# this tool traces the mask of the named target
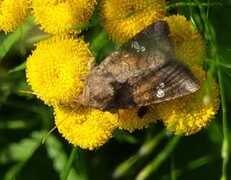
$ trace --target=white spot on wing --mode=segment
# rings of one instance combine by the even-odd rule
[[[198,87],[194,84],[196,83],[194,83],[187,81],[183,83],[185,84],[184,85],[185,89],[191,92],[194,92],[198,90]]]
[[[131,48],[135,49],[137,52],[145,52],[146,50],[146,48],[144,46],[140,45],[138,41],[133,41],[131,44]]]
[[[158,98],[163,98],[165,95],[165,93],[163,89],[158,89],[156,95]]]
[[[160,88],[164,88],[165,87],[165,83],[161,82],[159,85]]]

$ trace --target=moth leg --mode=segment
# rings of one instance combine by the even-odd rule
[[[148,106],[142,106],[138,109],[137,114],[139,118],[143,118],[150,110]]]
[[[90,58],[90,59],[87,65],[89,70],[92,71],[94,67],[95,68],[96,67],[96,63],[94,58]],[[88,75],[81,75],[80,78],[81,81],[86,81],[88,77]]]
[[[88,63],[88,69],[91,71],[95,66],[96,68],[96,65],[95,58],[90,58],[90,59]]]
[[[86,81],[87,79],[87,75],[82,75],[78,78],[82,81]]]

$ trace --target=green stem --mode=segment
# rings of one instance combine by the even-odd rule
[[[176,180],[176,172],[175,165],[175,161],[174,152],[171,158],[171,180]]]
[[[76,147],[73,147],[72,151],[67,162],[61,175],[61,180],[67,180],[71,170],[72,166],[73,163],[76,157],[77,153],[77,151],[78,151]]]
[[[167,10],[170,10],[174,8],[183,7],[189,7],[187,6],[193,7],[193,6],[197,7],[198,5],[197,3],[193,2],[175,2],[177,3],[172,3],[168,5],[167,6]],[[222,3],[218,2],[213,2],[215,3],[200,3],[200,6],[204,7],[215,6],[222,6]]]
[[[222,173],[221,180],[226,180],[227,178],[226,173],[227,175],[227,167],[229,159],[229,133],[227,119],[227,109],[225,99],[224,87],[224,83],[220,68],[218,68],[218,77],[220,89],[221,102],[222,106],[222,113],[223,131],[223,142],[221,152],[221,156],[223,160],[222,167]]]
[[[25,23],[21,26],[17,28],[14,32],[7,34],[5,38],[4,38],[0,44],[0,63],[2,60],[10,50],[12,47],[14,45],[21,40],[23,36],[24,37],[29,31],[33,26],[33,25],[30,19],[28,19],[26,23]]]
[[[129,158],[120,164],[118,165],[113,174],[113,177],[117,179],[118,178],[120,178],[128,173],[128,171],[132,169],[136,163],[143,159],[145,157],[152,153],[157,145],[158,145],[165,136],[166,135],[165,131],[163,131],[154,137],[150,139],[141,146],[137,153],[133,155]]]
[[[224,86],[224,82],[221,71],[221,67],[219,66],[217,66],[217,73],[220,91],[221,103],[222,109],[223,137],[223,141],[221,151],[221,156],[223,161],[222,164],[222,171],[221,180],[227,180],[227,168],[229,160],[229,133],[227,117],[227,108],[225,98]],[[221,59],[218,53],[216,43],[216,36],[214,30],[212,26],[208,21],[207,16],[205,16],[205,14],[201,5],[198,0],[194,0],[198,5],[201,16],[205,26],[205,32],[207,36],[207,40],[211,46],[210,54],[215,61],[215,65],[217,65],[221,64]]]
[[[152,162],[142,169],[140,173],[137,175],[136,180],[144,180],[148,178],[153,172],[157,170],[160,166],[170,155],[178,143],[181,137],[179,136],[174,136],[161,152],[157,155],[157,157],[152,160]]]
[[[42,40],[49,39],[47,38],[51,37],[51,35],[44,33],[39,33],[41,34],[33,35],[33,36],[28,38],[26,41],[27,44],[34,44]]]
[[[187,164],[180,168],[174,170],[175,177],[174,177],[175,179],[180,178],[183,174],[188,173],[204,166],[218,159],[216,158],[218,157],[207,156],[203,156],[199,158],[191,161]],[[171,176],[172,178],[172,175],[170,174],[166,174],[168,175],[164,175],[161,179],[170,179]]]
[[[92,41],[91,43],[91,47],[90,45],[92,51],[96,53],[99,51],[108,43],[107,38],[107,33],[105,31],[101,31]]]

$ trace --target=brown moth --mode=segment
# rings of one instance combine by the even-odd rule
[[[198,82],[188,68],[184,65],[176,60],[169,36],[169,29],[167,23],[163,21],[158,21],[138,34],[118,51],[111,54],[99,65],[93,68],[86,80],[86,84],[82,94],[76,99],[78,103],[87,107],[91,107],[103,110],[111,110],[136,107],[141,107],[170,100],[190,94],[197,91],[199,88]]]

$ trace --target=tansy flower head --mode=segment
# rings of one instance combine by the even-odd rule
[[[73,97],[78,96],[81,92],[84,86],[83,78],[89,73],[89,62],[92,61],[92,56],[88,48],[88,45],[81,39],[74,39],[70,37],[64,36],[66,37],[57,36],[59,37],[53,37],[44,41],[39,42],[36,48],[28,59],[27,64],[26,73],[28,82],[31,86],[36,95],[48,104],[67,103],[72,101]]]
[[[103,112],[98,110],[92,109],[88,109],[79,107],[78,109],[70,109],[62,107],[55,107],[55,122],[58,130],[67,141],[74,145],[79,146],[84,149],[92,150],[101,146],[107,142],[112,136],[113,132],[117,126],[117,121],[118,117],[117,114],[113,114],[109,112]]]
[[[142,129],[146,127],[151,123],[156,122],[157,119],[158,121],[158,118],[155,113],[154,111],[155,110],[150,107],[144,107],[139,109],[137,108],[131,109],[127,109],[119,110],[118,115],[119,113],[118,123],[118,127],[121,129],[127,130],[130,132],[132,132],[137,129]]]
[[[102,0],[102,14],[104,21],[105,27],[112,39],[116,42],[120,44],[126,42],[149,25],[160,19],[164,17],[165,11],[165,0],[132,0],[134,1],[128,0]]]
[[[205,45],[201,36],[194,28],[191,22],[187,20],[184,16],[180,15],[175,15],[164,18],[167,22],[169,26],[170,30],[170,37],[173,43],[174,49],[175,47],[175,52],[176,56],[179,60],[184,61],[185,64],[192,65],[196,64],[201,65],[206,55]]]
[[[157,112],[161,118],[166,127],[168,131],[181,135],[189,135],[193,134],[197,132],[207,125],[217,112],[219,106],[218,87],[214,80],[211,84],[211,89],[208,93],[205,81],[205,72],[199,66],[194,66],[191,68],[194,75],[200,80],[201,84],[201,89],[194,94],[180,98],[170,101],[161,103],[155,106]]]
[[[10,32],[14,30],[20,25],[24,22],[25,18],[29,15],[30,0],[0,0],[0,29],[6,32]]]
[[[95,4],[96,4],[96,0],[51,0],[53,1],[47,0],[32,0],[32,3],[33,13],[35,17],[36,22],[41,25],[41,28],[46,32],[53,34],[59,34],[64,33],[73,32],[74,28],[75,25],[80,26],[87,22],[91,16],[93,12]]]

